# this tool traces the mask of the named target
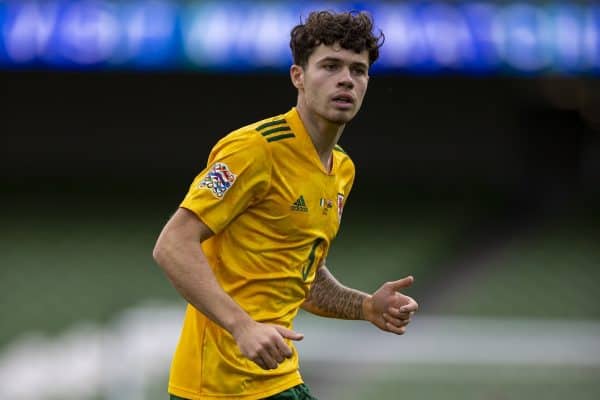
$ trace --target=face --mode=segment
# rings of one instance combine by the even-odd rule
[[[360,53],[345,49],[336,44],[329,46],[321,44],[311,54],[305,67],[293,65],[291,69],[292,82],[299,92],[298,106],[316,116],[336,124],[345,124],[353,118],[360,108],[367,89],[369,77],[368,73],[369,65],[368,51],[364,50]]]

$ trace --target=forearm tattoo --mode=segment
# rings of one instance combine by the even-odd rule
[[[334,278],[324,265],[317,269],[315,279],[311,287],[307,300],[320,314],[327,316],[343,319],[363,319],[363,301],[366,294],[356,290],[344,286]]]

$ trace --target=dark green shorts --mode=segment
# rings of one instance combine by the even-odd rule
[[[308,387],[304,384],[301,384],[280,393],[267,398],[264,400],[318,400],[310,394]],[[170,395],[170,400],[188,400],[174,395]]]

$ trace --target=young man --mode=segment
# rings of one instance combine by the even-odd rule
[[[292,29],[290,43],[295,61],[290,71],[292,83],[298,90],[297,105],[288,112],[236,130],[219,141],[212,150],[206,169],[197,176],[180,206],[161,232],[154,250],[154,258],[188,303],[183,329],[171,368],[169,391],[173,399],[313,399],[299,374],[297,353],[291,341],[300,340],[304,337],[292,329],[293,320],[300,307],[314,314],[335,318],[368,320],[382,330],[402,335],[418,305],[414,300],[397,291],[412,284],[412,277],[386,283],[372,295],[342,286],[326,268],[325,259],[338,230],[343,208],[354,179],[354,164],[337,144],[345,126],[358,112],[367,89],[369,67],[377,59],[382,35],[374,37],[372,20],[366,13],[314,12],[306,22]]]

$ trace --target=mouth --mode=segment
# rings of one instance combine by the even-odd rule
[[[348,107],[354,104],[355,102],[354,98],[351,95],[347,94],[337,94],[332,97],[332,101],[336,104],[340,106]]]

